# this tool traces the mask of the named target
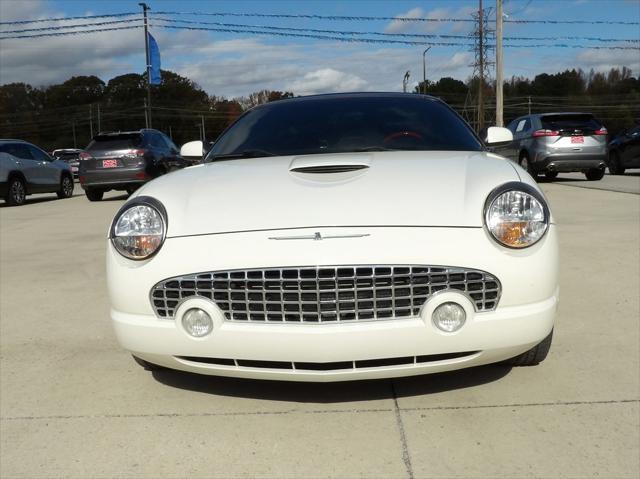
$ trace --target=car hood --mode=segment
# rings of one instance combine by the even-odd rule
[[[425,152],[396,151],[272,157],[219,161],[184,169],[156,179],[137,191],[136,196],[151,196],[161,201],[167,210],[168,222],[167,237],[246,231],[339,226],[394,226],[481,227],[484,203],[490,191],[502,183],[521,180],[517,170],[506,159],[490,153],[437,151]]]

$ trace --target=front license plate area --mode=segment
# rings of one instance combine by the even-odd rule
[[[114,159],[111,159],[107,160],[102,160],[102,164],[103,168],[114,168],[118,166],[118,161]]]
[[[571,143],[574,144],[583,144],[584,142],[584,137],[582,136],[575,136],[571,137]]]

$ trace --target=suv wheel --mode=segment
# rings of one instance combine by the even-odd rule
[[[587,180],[592,181],[597,181],[602,179],[606,170],[603,168],[594,168],[586,171],[585,175],[586,175]]]
[[[533,166],[530,161],[529,156],[527,152],[522,152],[520,155],[519,161],[519,165],[524,169],[535,179],[537,175],[537,173],[533,167]]]
[[[556,171],[546,171],[545,173],[545,177],[549,180],[552,180],[558,177],[558,172]]]
[[[95,189],[87,189],[85,192],[86,196],[89,200],[90,201],[94,202],[95,201],[101,201],[103,197],[104,192],[103,190]]]
[[[623,175],[626,169],[622,166],[619,155],[616,151],[610,153],[607,165],[611,174],[616,175]]]
[[[26,197],[26,191],[24,183],[19,177],[14,177],[9,180],[7,195],[5,199],[6,203],[11,206],[18,206],[24,204]]]
[[[72,178],[68,175],[63,175],[61,181],[60,190],[56,192],[59,199],[69,198],[73,196],[74,184]]]

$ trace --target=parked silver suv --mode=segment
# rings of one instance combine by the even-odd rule
[[[548,179],[554,179],[560,172],[572,172],[577,171],[585,173],[588,180],[599,180],[604,176],[607,156],[607,130],[591,113],[551,113],[527,115],[514,120],[507,126],[514,134],[514,141],[506,147],[500,148],[498,152],[518,163],[534,177],[543,172]]]
[[[59,198],[68,198],[72,196],[74,187],[73,176],[70,166],[66,162],[52,158],[44,151],[34,145],[21,140],[6,140],[0,139],[0,197],[4,198],[5,202],[10,205],[20,205],[24,203],[27,195],[38,193],[56,192]]]

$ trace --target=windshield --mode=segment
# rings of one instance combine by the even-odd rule
[[[210,151],[205,161],[246,157],[295,155],[368,151],[403,150],[447,150],[478,151],[482,149],[482,145],[462,119],[443,103],[416,95],[400,96],[351,96],[323,97],[270,103],[250,111],[242,117],[223,134]]]
[[[100,136],[96,136],[89,144],[86,149],[87,151],[104,150],[121,150],[135,148],[141,145],[142,139],[141,135],[137,133],[131,134],[109,135]]]
[[[598,130],[603,126],[591,114],[561,114],[559,115],[546,115],[541,118],[542,125],[544,129],[560,131],[565,130],[572,130],[576,129],[585,130]]]

